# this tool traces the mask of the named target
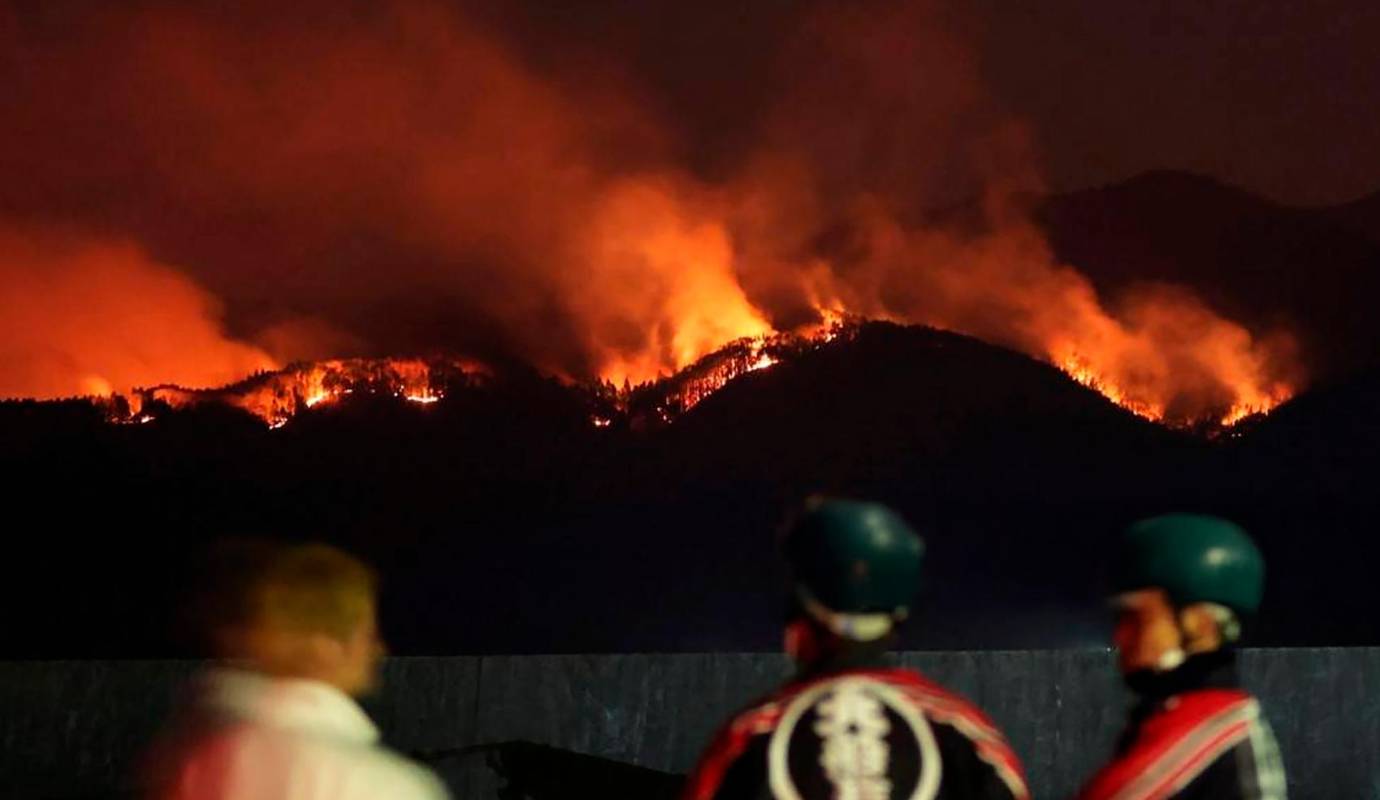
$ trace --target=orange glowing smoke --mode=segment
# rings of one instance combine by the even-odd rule
[[[974,236],[900,226],[890,215],[871,207],[853,219],[856,253],[847,262],[816,262],[809,274],[809,293],[867,317],[928,324],[1014,347],[1055,364],[1078,380],[1142,417],[1177,424],[1216,420],[1228,425],[1251,413],[1267,411],[1293,394],[1293,348],[1288,337],[1255,338],[1243,327],[1216,314],[1187,292],[1162,287],[1125,296],[1115,312],[1102,302],[1085,276],[1056,262],[1034,225],[1015,219],[993,221],[989,230]]]
[[[617,337],[601,342],[601,376],[613,382],[642,383],[680,369],[736,339],[762,336],[773,331],[769,322],[749,302],[735,275],[732,243],[722,221],[687,208],[673,185],[647,181],[625,183],[611,189],[601,202],[588,240],[585,269],[572,275],[572,297],[597,330],[629,329],[634,349],[619,348]]]
[[[1177,423],[1208,421],[1229,426],[1252,414],[1267,413],[1294,393],[1294,386],[1279,370],[1291,362],[1292,343],[1286,336],[1258,342],[1243,327],[1215,315],[1193,297],[1164,289],[1132,297],[1125,312],[1126,323],[1094,317],[1101,329],[1098,335],[1056,339],[1048,354],[1051,360],[1076,379],[1147,419]]]
[[[804,4],[788,18],[765,75],[743,76],[761,102],[735,126],[694,134],[611,53],[535,53],[447,1],[407,0],[352,6],[306,0],[285,14],[277,4],[249,1],[227,14],[201,4],[114,3],[67,25],[58,11],[0,27],[0,120],[0,207],[59,222],[118,230],[186,273],[155,264],[135,245],[92,240],[40,246],[9,233],[0,238],[0,287],[7,309],[0,394],[51,396],[165,383],[213,387],[273,364],[258,342],[282,362],[323,356],[322,341],[344,343],[328,354],[422,352],[500,353],[572,379],[642,382],[673,374],[732,342],[799,330],[837,313],[934,325],[1004,344],[1055,364],[1138,414],[1170,422],[1234,418],[1278,404],[1299,382],[1287,339],[1247,330],[1179,290],[1100,298],[1086,278],[1057,260],[1016,199],[1041,192],[1031,138],[984,87],[980,59],[940,0]],[[234,400],[271,423],[336,398],[327,369]],[[928,212],[977,196],[987,201],[962,221],[936,221]],[[422,405],[438,397],[420,384],[399,395]],[[248,332],[244,341],[223,332],[219,302],[233,330]],[[696,388],[679,401],[689,407],[704,394]]]
[[[127,242],[89,239],[47,231],[39,232],[0,228],[0,361],[0,397],[25,396],[47,398],[81,395],[105,395],[141,384],[172,381],[196,385],[219,385],[275,365],[268,355],[253,346],[229,338],[221,328],[219,302],[182,273],[153,261],[136,246]]]

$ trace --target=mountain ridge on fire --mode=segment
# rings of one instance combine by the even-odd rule
[[[1188,172],[1156,170],[1112,184],[1044,198],[1035,204],[1036,218],[1058,258],[1090,278],[1100,295],[1114,299],[1135,288],[1158,283],[1188,287],[1212,308],[1259,331],[1282,327],[1297,338],[1310,380],[1334,381],[1380,366],[1380,315],[1374,314],[1374,298],[1380,295],[1380,191],[1339,206],[1297,207],[1282,205],[1220,181]]]
[[[780,334],[736,340],[677,372],[637,386],[597,382],[576,382],[541,376],[526,366],[512,363],[498,370],[473,359],[437,355],[423,358],[349,358],[295,363],[278,370],[264,370],[222,387],[196,388],[165,384],[102,397],[80,398],[101,410],[110,423],[149,424],[163,417],[197,408],[218,407],[245,413],[276,431],[307,411],[329,413],[332,409],[370,399],[394,399],[420,405],[445,404],[447,396],[492,388],[495,384],[543,381],[560,387],[588,410],[589,422],[596,428],[616,427],[644,431],[673,423],[733,383],[751,373],[795,362],[818,353],[833,353],[833,369],[849,372],[857,351],[872,353],[882,341],[899,352],[883,356],[875,377],[883,379],[904,373],[910,357],[928,358],[947,347],[971,348],[978,338],[924,327],[854,320],[837,322],[815,335]],[[966,377],[983,377],[984,390],[973,393],[969,411],[978,415],[992,411],[981,400],[1006,395],[1021,383],[1048,394],[1048,388],[1029,375],[1009,380],[1008,371],[1036,371],[1042,380],[1079,385],[1070,394],[1101,410],[1119,407],[1094,384],[1017,352],[982,342],[981,347],[1007,354],[1003,367]],[[1214,432],[1232,427],[1207,417],[1195,420],[1174,420],[1174,427]],[[912,343],[926,341],[929,352],[911,353]],[[909,389],[934,392],[942,383]]]
[[[486,364],[445,356],[305,362],[210,391],[158,386],[107,401],[0,401],[0,438],[14,546],[36,552],[0,563],[0,602],[46,609],[15,621],[3,646],[21,655],[155,655],[185,653],[164,624],[180,602],[167,577],[182,574],[201,545],[224,534],[329,539],[372,557],[388,577],[385,612],[397,651],[405,653],[774,649],[780,596],[773,533],[785,512],[811,491],[871,497],[892,503],[925,532],[933,553],[924,604],[931,614],[907,633],[906,647],[1041,647],[1101,643],[1100,568],[1108,535],[1138,516],[1177,509],[1227,515],[1254,532],[1275,569],[1257,637],[1262,644],[1376,644],[1374,625],[1351,610],[1370,607],[1368,561],[1335,556],[1372,529],[1380,508],[1369,483],[1380,468],[1380,445],[1371,410],[1380,402],[1380,326],[1367,308],[1380,247],[1365,235],[1373,201],[1331,209],[1290,209],[1193,176],[1156,172],[1131,182],[1044,200],[1037,216],[1054,249],[1110,299],[1141,282],[1179,281],[1256,330],[1281,325],[1297,331],[1314,385],[1269,413],[1228,427],[1175,428],[1144,420],[1046,361],[954,333],[880,322],[739,340],[674,374],[641,386],[561,380],[519,363]],[[1315,600],[1297,608],[1286,601],[1302,592]],[[1353,277],[1359,289],[1330,294]],[[1312,608],[1344,609],[1320,619]]]
[[[1138,515],[1173,506],[1226,513],[1254,530],[1270,555],[1287,554],[1292,567],[1275,585],[1305,585],[1321,573],[1320,557],[1293,541],[1291,525],[1335,488],[1336,471],[1373,469],[1364,453],[1323,472],[1332,482],[1296,474],[1292,443],[1330,421],[1283,407],[1288,429],[1256,441],[1271,419],[1213,441],[1138,418],[1044,362],[958,334],[872,322],[819,344],[738,345],[736,377],[665,422],[658,414],[690,395],[652,386],[635,393],[575,387],[527,370],[467,382],[432,404],[365,391],[307,409],[279,430],[228,404],[195,404],[145,425],[113,425],[90,402],[0,404],[8,501],[14,520],[31,520],[51,535],[24,540],[37,557],[8,560],[0,579],[0,600],[38,602],[50,611],[17,621],[4,646],[16,654],[181,654],[162,623],[180,604],[166,574],[178,575],[204,542],[228,534],[330,539],[375,559],[389,579],[385,614],[400,653],[756,649],[774,647],[779,584],[772,535],[785,510],[812,492],[874,497],[893,503],[927,533],[934,554],[925,603],[934,616],[908,636],[911,647],[1022,647],[1098,642],[1098,566],[1106,533]],[[1344,615],[1320,624],[1278,607],[1261,633],[1265,643],[1368,641],[1370,627]],[[1351,535],[1367,494],[1342,497],[1329,526],[1311,526],[1310,542]],[[614,425],[590,424],[609,391],[626,407]],[[1358,608],[1345,580],[1310,590]],[[1297,493],[1266,489],[1297,479]],[[1311,471],[1330,456],[1315,452]]]
[[[1105,358],[1088,358],[1078,347],[1105,348],[1090,331],[1090,341],[1059,344],[1043,353],[1029,343],[988,338],[1048,360],[1136,412],[1184,426],[1218,413],[1218,421],[1233,422],[1253,411],[1267,410],[1312,380],[1333,380],[1380,363],[1380,329],[1366,299],[1380,292],[1379,194],[1334,207],[1298,208],[1283,206],[1203,176],[1160,170],[1105,186],[1024,201],[1058,260],[1085,275],[1109,311],[1122,320],[1146,313],[1143,297],[1177,286],[1206,302],[1206,313],[1218,313],[1245,326],[1234,335],[1253,337],[1262,350],[1307,367],[1276,384],[1244,372],[1194,377],[1207,363],[1173,360],[1118,374],[1107,373]],[[397,372],[384,388],[368,377],[345,381],[369,385],[428,403],[428,358],[369,359],[369,367],[356,358],[288,365],[279,372],[299,374],[279,388],[248,397],[229,386],[214,393],[204,386],[162,385],[134,392],[117,386],[111,415],[136,420],[149,416],[138,412],[147,400],[175,406],[219,400],[251,411],[271,425],[280,425],[302,408],[333,400],[331,386],[343,392],[338,376],[342,360],[356,363],[345,372],[381,369]],[[987,224],[981,202],[944,211],[931,221],[937,228],[962,230]],[[1171,380],[1155,370],[1165,366],[1194,397],[1180,397],[1193,407],[1174,410],[1174,396],[1155,397],[1155,385]],[[771,360],[766,339],[789,340],[792,333],[770,335],[747,351],[754,363]],[[441,371],[456,369],[482,377],[484,365],[452,359]],[[1215,407],[1210,397],[1223,390],[1236,393],[1236,405]],[[1204,335],[1189,318],[1180,338]],[[669,380],[688,383],[689,367]],[[90,385],[111,388],[108,381],[91,376]],[[1246,360],[1232,369],[1259,369]],[[605,394],[618,403],[617,388]],[[1125,354],[1131,361],[1147,354]]]

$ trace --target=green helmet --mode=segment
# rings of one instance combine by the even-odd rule
[[[1245,531],[1231,522],[1212,516],[1185,514],[1170,514],[1137,522],[1125,531],[1115,572],[1115,590],[1120,593],[1150,587],[1162,588],[1177,605],[1185,605],[1197,602],[1217,603],[1239,613],[1252,614],[1258,609],[1263,594],[1264,562],[1262,555]]]
[[[894,511],[880,504],[837,499],[811,499],[804,513],[789,530],[784,547],[798,595],[808,611],[842,636],[859,639],[875,639],[891,628],[891,621],[905,617],[917,591],[924,546],[922,539]]]

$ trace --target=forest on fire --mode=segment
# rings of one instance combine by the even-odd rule
[[[280,430],[237,408],[206,404],[162,415],[148,425],[114,425],[90,401],[0,403],[8,530],[0,584],[5,602],[37,611],[16,617],[3,641],[6,655],[165,655],[187,652],[188,643],[174,633],[188,573],[206,542],[221,536],[324,538],[358,550],[380,564],[385,577],[385,625],[400,653],[773,649],[782,588],[772,551],[783,512],[807,493],[821,491],[880,498],[901,508],[927,535],[931,549],[923,624],[911,626],[906,646],[942,648],[1092,645],[1100,640],[1103,542],[1130,518],[1171,508],[1212,511],[1237,519],[1258,535],[1274,568],[1259,640],[1265,644],[1374,643],[1365,586],[1375,500],[1363,483],[1380,459],[1380,372],[1310,390],[1272,413],[1208,435],[1144,421],[1046,363],[971,338],[927,328],[872,323],[847,336],[742,375],[664,426],[591,425],[589,392],[517,367],[422,407],[393,396],[366,394],[302,413]]]

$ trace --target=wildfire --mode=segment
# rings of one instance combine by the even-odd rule
[[[317,14],[272,14],[243,25],[193,4],[139,4],[70,26],[81,36],[44,36],[45,25],[9,27],[0,83],[17,91],[0,135],[0,152],[23,154],[0,185],[1,396],[44,397],[121,392],[121,422],[210,401],[241,407],[274,427],[356,392],[435,406],[452,383],[426,361],[341,359],[277,368],[295,358],[412,346],[419,331],[440,347],[483,341],[550,374],[647,387],[647,419],[673,419],[734,379],[778,362],[782,336],[828,343],[842,315],[942,328],[1012,347],[1056,365],[1140,416],[1173,424],[1209,417],[1227,424],[1277,405],[1300,379],[1290,350],[1214,311],[1187,291],[1107,298],[1076,266],[1060,262],[1026,205],[1043,191],[1029,126],[999,112],[970,43],[935,3],[805,3],[764,63],[791,80],[749,80],[769,87],[728,124],[678,126],[669,102],[613,57],[577,81],[525,57],[525,46],[451,2],[403,0],[320,27]],[[431,328],[403,325],[374,312],[385,299],[399,315],[421,312]],[[959,190],[981,192],[977,206],[934,215]],[[790,322],[813,310],[826,321],[821,331],[801,333]],[[220,389],[195,391],[155,382],[214,387],[257,370],[254,377]],[[261,319],[268,309],[301,309],[302,319]],[[359,97],[387,111],[362,120]],[[103,176],[98,194],[72,175]],[[158,169],[129,169],[154,152]],[[152,253],[177,253],[178,264],[162,263]]]
[[[769,350],[797,340],[795,338],[778,334],[738,340],[709,357],[700,360],[675,377],[676,390],[671,392],[664,406],[671,412],[684,413],[734,380],[746,374],[768,368],[780,361]]]
[[[759,356],[752,364],[747,367],[746,372],[761,370],[779,363],[778,360],[769,355],[764,353]]]
[[[410,404],[430,406],[443,401],[449,389],[478,385],[494,376],[484,364],[462,359],[337,359],[293,365],[279,371],[260,373],[220,389],[190,389],[167,385],[108,395],[109,419],[120,424],[147,424],[157,419],[160,408],[184,409],[215,402],[242,409],[263,420],[270,429],[284,428],[297,414],[334,405],[354,394],[390,396]],[[856,334],[861,321],[834,313],[825,315],[823,323],[794,332],[745,337],[732,342],[675,373],[634,386],[611,383],[575,384],[588,390],[595,408],[588,419],[594,428],[611,428],[618,419],[630,419],[635,427],[669,424],[732,382],[748,374],[773,367],[784,360]],[[1142,418],[1168,425],[1195,425],[1206,422],[1227,428],[1252,415],[1267,413],[1291,395],[1290,386],[1279,384],[1266,391],[1253,391],[1248,383],[1220,413],[1206,418],[1175,417],[1153,393],[1117,384],[1077,350],[1051,356],[1050,361],[1073,379]]]
[[[469,385],[482,381],[491,375],[488,368],[474,361],[455,359],[336,359],[290,366],[282,371],[261,373],[229,386],[218,389],[194,390],[171,386],[137,389],[126,395],[112,395],[112,420],[124,423],[148,423],[157,417],[149,409],[161,406],[173,409],[183,409],[209,403],[218,403],[242,409],[263,420],[271,430],[281,428],[303,411],[337,403],[344,397],[356,394],[390,395],[418,405],[429,406],[444,399],[446,387]]]
[[[1202,419],[1182,418],[1168,419],[1164,404],[1130,392],[1110,381],[1093,369],[1084,357],[1072,355],[1054,361],[1059,368],[1076,381],[1102,394],[1113,402],[1139,416],[1155,422],[1179,425],[1188,425],[1204,422],[1214,422],[1221,427],[1230,427],[1251,416],[1268,413],[1293,395],[1292,387],[1279,383],[1267,391],[1258,390],[1251,384],[1229,387],[1238,397],[1219,414]]]
[[[1070,377],[1079,383],[1102,394],[1113,402],[1135,414],[1151,421],[1162,422],[1164,418],[1164,409],[1161,405],[1129,396],[1121,388],[1111,384],[1095,372],[1082,356],[1073,355],[1057,361],[1056,365]]]
[[[595,385],[593,395],[598,409],[590,417],[591,424],[598,428],[609,428],[618,417],[628,419],[634,428],[669,424],[727,385],[747,374],[771,368],[785,360],[825,345],[841,336],[851,336],[857,329],[857,321],[828,318],[825,323],[795,332],[743,337],[699,359],[680,371],[634,387],[626,385],[620,388],[608,381]]]
[[[1289,399],[1292,394],[1287,388],[1281,387],[1274,394],[1255,401],[1244,401],[1234,404],[1220,420],[1220,424],[1225,427],[1229,427],[1251,416],[1269,413],[1276,407]]]

